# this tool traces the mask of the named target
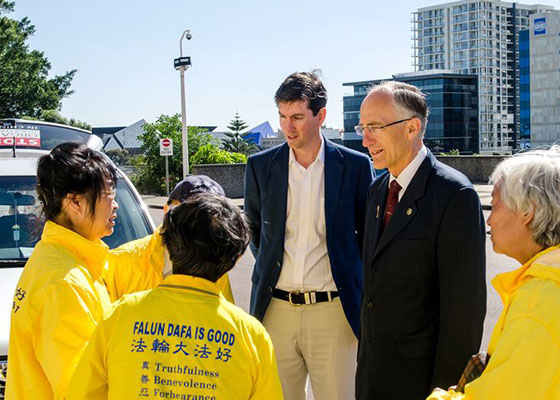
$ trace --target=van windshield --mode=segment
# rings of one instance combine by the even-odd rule
[[[41,214],[41,204],[37,196],[35,176],[2,176],[0,180],[0,263],[4,266],[8,263],[19,263],[28,259],[36,244],[40,239],[45,222],[45,218]],[[126,242],[144,237],[150,233],[151,228],[142,210],[140,205],[123,179],[117,179],[117,194],[116,199],[120,206],[117,212],[117,218],[113,234],[103,239],[110,248],[115,248]]]
[[[24,177],[0,177],[0,259],[27,259],[40,237],[44,221],[41,216],[40,204],[37,199],[36,188],[36,178],[31,176]]]

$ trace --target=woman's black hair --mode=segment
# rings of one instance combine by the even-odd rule
[[[76,194],[85,195],[89,206],[89,212],[93,215],[97,201],[109,182],[116,184],[117,175],[115,167],[100,153],[82,144],[67,142],[57,146],[47,155],[42,156],[38,161],[37,176],[38,181],[37,188],[38,195],[43,207],[43,213],[48,220],[54,220],[61,214],[63,199],[69,194]]]
[[[250,233],[248,225],[240,209],[225,197],[216,194],[204,193],[191,196],[183,203],[172,209],[165,215],[161,232],[162,240],[168,251],[173,265],[173,273],[200,277],[215,282],[232,268],[238,259],[244,252],[250,240]]]

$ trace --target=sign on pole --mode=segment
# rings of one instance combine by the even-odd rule
[[[172,139],[167,138],[164,138],[160,139],[160,155],[165,157],[166,182],[166,193],[168,197],[169,195],[169,174],[168,157],[173,155],[173,148]]]
[[[173,148],[172,139],[167,138],[163,138],[161,139],[160,140],[160,155],[163,156],[172,156],[173,154]]]
[[[191,66],[192,65],[190,56],[184,56],[186,57],[181,57],[174,59],[174,65],[175,69],[179,69],[181,67],[185,67],[187,68]]]

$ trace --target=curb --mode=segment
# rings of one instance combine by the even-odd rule
[[[144,202],[148,208],[152,209],[156,209],[163,210],[164,208],[164,206],[162,205],[150,203],[152,204],[150,204],[145,201]],[[244,209],[243,204],[237,204],[238,207],[242,210]]]
[[[163,210],[163,205],[153,204],[149,204],[145,202],[148,208],[155,209]],[[487,204],[481,204],[483,210],[490,211],[492,210],[492,206]],[[243,209],[243,205],[237,205],[242,209]]]

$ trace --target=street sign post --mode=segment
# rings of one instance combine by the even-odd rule
[[[166,138],[161,138],[160,141],[160,155],[165,157],[166,182],[166,194],[168,198],[169,196],[169,176],[168,157],[173,155],[173,144],[172,139]]]
[[[181,95],[181,105],[182,127],[182,144],[183,176],[185,179],[189,171],[188,146],[188,140],[186,120],[186,110],[185,87],[184,76],[186,68],[187,69],[192,65],[190,56],[182,56],[182,41],[183,37],[187,37],[188,41],[191,38],[190,31],[185,31],[181,37],[180,44],[181,57],[174,59],[174,65],[175,69],[180,71]]]
[[[188,143],[186,120],[186,111],[185,88],[184,76],[185,72],[192,64],[190,56],[183,56],[182,43],[183,39],[192,40],[192,35],[190,30],[185,30],[180,37],[180,57],[173,60],[175,69],[180,71],[181,95],[181,104],[182,126],[182,156],[183,178],[184,180],[189,172]]]

